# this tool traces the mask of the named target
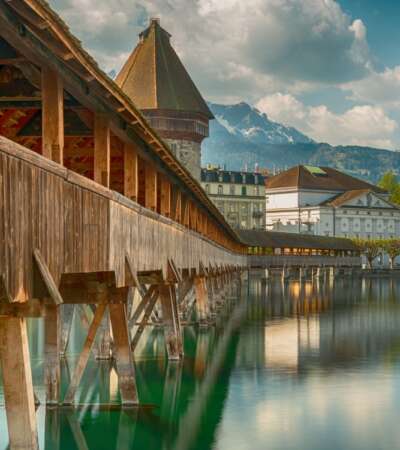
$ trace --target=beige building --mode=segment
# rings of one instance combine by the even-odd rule
[[[261,229],[265,228],[265,177],[259,173],[242,172],[221,170],[219,167],[210,167],[201,169],[201,183],[203,188],[233,228],[248,229]]]

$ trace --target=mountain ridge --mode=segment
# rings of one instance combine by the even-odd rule
[[[388,150],[353,145],[343,146],[333,146],[329,144],[316,142],[295,128],[286,126],[270,120],[266,114],[244,102],[233,105],[222,105],[208,102],[208,104],[215,117],[210,123],[210,137],[203,142],[202,165],[211,164],[225,166],[231,170],[243,170],[246,166],[250,169],[257,164],[261,167],[270,169],[277,168],[282,169],[300,164],[322,165],[330,166],[354,176],[376,183],[386,171],[392,170],[396,173],[400,173],[400,153]]]

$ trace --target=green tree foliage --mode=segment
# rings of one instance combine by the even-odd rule
[[[382,246],[383,240],[377,239],[370,239],[356,238],[352,240],[361,253],[367,258],[368,266],[371,270],[372,267],[372,263],[382,250]]]
[[[388,191],[390,195],[390,201],[396,204],[400,204],[400,184],[398,181],[396,176],[393,171],[387,171],[382,177],[378,183],[378,186]]]
[[[400,240],[398,239],[389,239],[385,240],[381,240],[381,247],[382,249],[389,257],[390,268],[393,268],[395,258],[400,255]]]

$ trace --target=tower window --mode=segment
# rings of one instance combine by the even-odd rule
[[[221,195],[223,194],[223,187],[222,185],[218,185],[218,194]]]

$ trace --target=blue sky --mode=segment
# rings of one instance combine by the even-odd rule
[[[399,17],[400,19],[400,2],[396,0],[339,0],[343,10],[354,17],[360,17],[366,25],[368,32],[368,39],[371,50],[378,60],[377,63],[386,66],[393,67],[399,64],[400,60],[399,48],[400,36]]]
[[[400,40],[400,0],[245,0],[113,0],[50,0],[50,4],[56,9],[106,71],[119,70],[137,41],[138,34],[153,16],[161,18],[161,25],[172,34],[172,43],[205,98],[214,102],[227,103],[246,101],[256,106],[272,119],[297,128],[314,139],[336,145],[361,145],[400,150],[400,54],[398,47]]]

